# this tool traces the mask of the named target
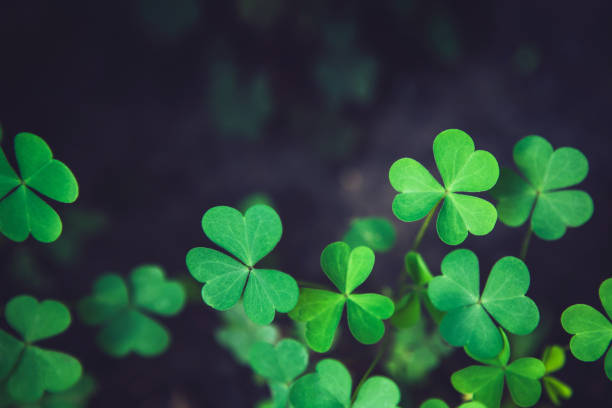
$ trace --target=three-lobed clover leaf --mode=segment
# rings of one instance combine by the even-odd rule
[[[551,401],[557,406],[561,404],[561,399],[568,399],[572,397],[573,392],[571,387],[551,374],[560,370],[565,364],[565,352],[563,348],[557,345],[553,345],[546,348],[542,357],[542,361],[545,367],[545,374],[542,378],[542,382],[545,390]]]
[[[531,333],[539,324],[539,312],[535,303],[525,295],[530,283],[529,271],[524,263],[518,258],[507,256],[496,262],[490,273],[482,295],[480,295],[480,282],[478,258],[471,250],[459,249],[448,254],[443,260],[441,266],[442,275],[436,277],[429,283],[428,294],[434,306],[447,313],[441,320],[440,331],[444,339],[454,346],[466,346],[472,353],[481,358],[492,358],[502,350],[503,344],[502,337],[492,318],[508,331],[515,334],[524,335]]]
[[[430,399],[423,402],[420,406],[420,408],[449,408],[448,404],[446,404],[443,400],[437,399]],[[477,401],[471,401],[462,404],[457,408],[488,408],[481,403]]]
[[[164,352],[170,344],[170,335],[166,328],[149,315],[174,316],[181,311],[185,303],[185,291],[178,282],[167,280],[162,269],[154,265],[144,265],[136,268],[130,273],[129,286],[121,276],[114,274],[106,274],[97,279],[93,288],[93,294],[81,300],[78,305],[78,311],[81,318],[86,324],[103,326],[96,338],[100,346],[107,354],[116,357],[123,357],[133,352],[145,357],[156,356]]]
[[[354,294],[353,291],[365,281],[371,273],[375,258],[374,252],[370,248],[362,246],[352,249],[345,242],[336,242],[326,246],[321,255],[321,266],[324,272],[341,293],[318,289],[301,288],[298,304],[289,314],[291,318],[297,321],[306,323],[306,330],[305,334],[307,345],[317,352],[327,352],[331,346],[346,303],[349,330],[358,341],[365,344],[373,344],[379,341],[384,334],[385,328],[382,320],[390,318],[394,311],[394,304],[390,299],[382,295],[373,293],[363,294]]]
[[[404,259],[405,271],[411,278],[414,286],[410,292],[402,297],[397,301],[395,312],[391,319],[391,323],[398,328],[408,328],[413,326],[420,321],[421,315],[422,303],[428,311],[434,321],[439,324],[444,314],[444,313],[436,309],[431,302],[427,293],[427,286],[433,277],[427,265],[421,255],[415,251],[411,251],[406,254]]]
[[[306,370],[308,363],[308,353],[306,348],[302,344],[295,340],[291,339],[284,339],[274,346],[265,342],[259,342],[254,344],[249,351],[249,361],[251,366],[256,373],[268,380],[273,400],[274,406],[280,408],[286,408],[289,398],[289,392],[292,381]]]
[[[396,384],[388,378],[380,376],[374,376],[365,381],[358,392],[355,401],[351,404],[352,379],[350,373],[341,362],[331,359],[325,359],[317,363],[315,372],[303,376],[294,383],[290,391],[290,402],[296,408],[396,408],[400,401],[400,391]]]
[[[473,399],[480,402],[488,408],[499,408],[504,390],[504,382],[506,383],[512,399],[518,407],[531,407],[539,401],[542,388],[539,380],[545,375],[545,367],[541,360],[530,357],[520,358],[508,364],[510,357],[510,348],[507,337],[504,332],[500,330],[504,345],[502,350],[497,357],[490,359],[481,359],[476,357],[467,350],[468,354],[476,360],[487,365],[473,365],[453,373],[451,377],[451,383],[456,390],[465,394],[473,394]]]
[[[404,158],[398,160],[390,167],[389,178],[392,187],[399,192],[392,204],[393,213],[402,221],[411,222],[424,218],[442,202],[436,225],[438,234],[442,241],[450,245],[458,245],[466,239],[469,232],[477,236],[486,235],[493,229],[497,218],[497,212],[494,206],[486,200],[471,195],[459,194],[460,192],[469,193],[481,192],[491,189],[497,181],[499,174],[498,163],[492,154],[483,150],[476,150],[473,141],[470,136],[461,130],[449,129],[438,134],[433,143],[433,151],[436,163],[443,181],[444,187],[437,181],[427,169],[414,159]]]
[[[70,311],[61,303],[53,300],[46,300],[39,302],[31,296],[22,295],[13,298],[7,304],[5,310],[5,317],[9,325],[22,336],[23,341],[17,339],[0,329],[0,382],[6,381],[5,386],[9,397],[20,402],[33,402],[41,398],[45,391],[58,392],[66,390],[74,385],[82,375],[82,366],[77,359],[65,353],[44,349],[32,344],[54,336],[66,331],[71,322]]]
[[[567,227],[579,227],[591,218],[593,211],[593,202],[588,193],[580,190],[562,190],[580,183],[588,174],[588,162],[585,156],[575,148],[562,147],[554,151],[550,143],[540,136],[532,135],[522,139],[514,146],[513,157],[521,175],[508,168],[502,168],[499,182],[489,193],[498,200],[497,208],[500,221],[511,227],[517,227],[525,223],[531,214],[531,227],[537,236],[545,240],[556,240],[564,235]]]
[[[187,267],[194,278],[205,284],[202,290],[202,297],[205,303],[218,310],[227,310],[236,304],[242,296],[245,313],[254,322],[264,326],[274,320],[275,311],[286,313],[293,309],[298,300],[299,290],[294,278],[283,272],[276,270],[255,268],[256,264],[274,249],[282,236],[282,225],[278,214],[268,205],[254,205],[247,210],[244,215],[234,208],[223,206],[212,207],[204,215],[202,221],[203,230],[209,239],[235,256],[238,260],[219,251],[202,247],[193,248],[188,253],[186,259]]]
[[[387,218],[381,217],[369,217],[356,219],[352,221],[349,229],[342,239],[346,243],[353,248],[360,246],[366,246],[377,252],[387,252],[393,247],[396,241],[396,232],[394,226]]]
[[[0,148],[0,232],[13,241],[22,242],[31,234],[36,240],[47,243],[54,241],[59,237],[62,231],[62,222],[56,211],[38,196],[41,195],[63,203],[72,203],[78,198],[78,184],[73,174],[65,164],[53,158],[51,150],[45,141],[36,135],[29,133],[20,133],[15,137],[14,148],[20,175],[16,173],[9,163],[3,151]]]
[[[604,316],[601,312],[588,305],[582,304],[578,304],[570,306],[562,313],[561,320],[562,325],[565,331],[573,335],[570,341],[570,349],[573,355],[581,361],[590,362],[598,360],[608,350],[605,358],[604,363],[604,369],[608,378],[612,381],[612,348],[608,349],[612,339],[612,298],[612,278],[603,281],[599,289],[599,294],[602,305],[608,316]]]

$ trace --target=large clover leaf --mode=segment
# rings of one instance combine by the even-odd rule
[[[299,291],[296,281],[289,275],[278,270],[254,268],[255,264],[274,249],[282,236],[282,226],[278,214],[268,205],[256,205],[249,208],[244,215],[233,208],[225,206],[212,207],[204,215],[202,221],[203,230],[209,239],[232,254],[242,262],[213,249],[200,247],[194,248],[189,251],[186,258],[187,267],[194,278],[205,285],[202,290],[202,297],[205,303],[218,310],[227,310],[236,304],[244,292],[243,304],[246,315],[254,322],[263,325],[268,324],[274,320],[275,310],[285,313],[293,309],[298,299]]]
[[[562,147],[553,151],[551,144],[545,139],[536,135],[523,138],[515,146],[513,152],[514,160],[523,177],[510,169],[502,169],[499,181],[490,194],[498,200],[497,208],[500,220],[505,224],[512,227],[521,226],[531,215],[531,227],[537,236],[546,240],[556,240],[564,235],[567,227],[578,227],[589,220],[593,212],[593,203],[591,197],[586,192],[578,190],[561,190],[579,184],[588,174],[588,163],[586,157],[578,150],[568,147]]]
[[[551,401],[557,406],[561,404],[561,399],[568,399],[572,397],[573,392],[571,387],[551,374],[560,370],[565,364],[565,352],[563,348],[557,345],[553,345],[546,348],[543,354],[542,360],[546,370],[542,380],[545,390]]]
[[[159,355],[167,349],[170,341],[170,335],[167,329],[149,315],[172,316],[180,312],[185,302],[185,293],[183,288],[178,282],[166,280],[164,272],[160,267],[152,265],[144,265],[134,269],[130,276],[129,287],[121,276],[114,274],[103,275],[95,282],[92,295],[79,301],[78,310],[81,318],[86,324],[103,326],[97,337],[100,347],[107,353],[116,357],[123,357],[133,352],[146,357]]]
[[[2,150],[0,150],[0,232],[10,239],[19,242],[26,240],[30,233],[36,240],[47,243],[54,241],[60,236],[62,229],[62,222],[56,211],[40,198],[39,194],[63,203],[72,203],[78,198],[78,184],[73,174],[65,164],[53,158],[52,152],[46,142],[36,135],[29,133],[19,133],[15,138],[15,151],[20,177],[12,168]]]
[[[443,260],[441,266],[442,276],[437,276],[429,283],[428,294],[434,306],[440,310],[447,312],[440,323],[440,331],[445,340],[455,346],[465,346],[479,358],[492,358],[502,350],[503,342],[499,331],[491,317],[511,333],[522,335],[530,334],[536,327],[539,321],[539,312],[535,303],[525,295],[530,283],[528,268],[520,259],[510,256],[502,258],[496,262],[491,271],[482,295],[479,289],[480,283],[478,259],[472,251],[465,249],[459,249],[448,254]]]
[[[372,377],[363,383],[357,394],[355,401],[351,405],[351,398],[352,380],[349,372],[341,362],[331,359],[326,359],[319,362],[316,366],[316,372],[302,376],[295,382],[290,391],[290,402],[296,408],[396,408],[400,400],[400,391],[396,384],[388,378],[379,376]]]
[[[563,327],[568,333],[573,334],[570,343],[570,350],[577,359],[587,362],[597,361],[608,350],[604,362],[604,369],[608,378],[612,381],[612,348],[608,349],[609,345],[612,340],[612,324],[609,319],[612,319],[612,278],[604,281],[601,285],[599,291],[600,300],[608,316],[607,318],[599,311],[588,305],[582,304],[572,305],[564,311],[561,317],[561,322]]]
[[[10,398],[20,402],[32,402],[38,400],[46,391],[53,392],[58,392],[66,390],[75,384],[82,375],[82,367],[78,360],[71,356],[63,353],[34,346],[33,343],[58,335],[67,329],[71,322],[70,312],[63,304],[53,300],[47,300],[39,302],[31,296],[21,295],[10,300],[7,304],[5,310],[5,316],[9,325],[22,336],[23,342],[0,329],[0,382],[6,380],[6,390]]]
[[[505,381],[512,399],[518,407],[530,407],[536,404],[540,398],[542,388],[539,380],[545,373],[545,367],[541,360],[529,357],[518,359],[509,364],[510,352],[510,347],[505,333],[501,330],[504,346],[497,358],[484,360],[473,357],[486,365],[473,365],[453,373],[451,377],[451,383],[457,391],[467,394],[473,394],[474,400],[481,402],[488,408],[500,408]]]
[[[443,400],[437,399],[429,399],[421,404],[419,408],[449,408],[448,404],[446,404]],[[486,406],[477,401],[472,401],[461,404],[458,408],[487,408]]]
[[[495,207],[486,200],[471,195],[457,194],[461,192],[473,193],[487,191],[494,186],[499,176],[499,169],[497,161],[489,152],[476,149],[470,136],[461,130],[451,129],[439,133],[434,141],[433,150],[436,163],[443,181],[444,187],[437,181],[427,169],[414,159],[404,158],[397,160],[390,168],[389,177],[392,187],[400,193],[395,198],[392,205],[393,212],[401,220],[407,222],[415,221],[425,217],[442,202],[442,206],[437,219],[437,231],[441,240],[450,245],[457,245],[465,240],[469,232],[477,236],[486,235],[493,229],[497,218]]]
[[[317,352],[324,352],[329,351],[346,303],[349,329],[356,339],[365,344],[372,344],[378,342],[383,336],[385,329],[382,320],[390,318],[394,311],[394,304],[390,299],[382,295],[372,293],[366,294],[356,294],[352,292],[367,279],[373,268],[375,256],[371,249],[363,246],[352,249],[345,242],[337,242],[327,245],[321,255],[321,268],[338,289],[340,293],[325,290],[305,288],[301,289],[298,304],[288,315],[295,320],[306,323],[305,337],[308,345]]]

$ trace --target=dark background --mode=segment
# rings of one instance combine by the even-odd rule
[[[610,274],[610,191],[609,124],[612,81],[610,2],[530,1],[385,1],[336,1],[282,2],[274,14],[266,8],[275,1],[63,1],[2,1],[0,7],[0,120],[4,129],[3,147],[12,158],[12,136],[27,130],[45,138],[58,158],[67,163],[79,179],[81,195],[75,206],[54,205],[63,216],[76,208],[99,215],[101,228],[73,239],[79,244],[69,262],[56,262],[31,238],[23,245],[2,241],[0,304],[21,292],[61,300],[71,306],[89,291],[95,278],[108,270],[126,274],[139,263],[160,263],[172,277],[187,276],[183,258],[191,247],[210,244],[201,231],[200,218],[213,205],[235,205],[252,192],[268,193],[284,221],[284,236],[275,253],[279,268],[300,279],[325,282],[317,261],[323,246],[340,238],[354,216],[382,215],[394,220],[399,240],[393,252],[378,255],[374,273],[363,289],[374,290],[393,282],[420,223],[402,224],[391,215],[392,190],[387,179],[388,166],[399,157],[410,156],[433,168],[431,145],[436,134],[447,128],[462,128],[474,138],[477,147],[492,152],[502,165],[511,166],[512,145],[526,134],[541,134],[557,147],[570,145],[582,150],[589,159],[590,173],[580,187],[590,193],[595,203],[595,216],[583,227],[569,230],[561,240],[547,243],[534,237],[527,260],[533,278],[529,296],[535,299],[550,330],[534,355],[539,356],[545,344],[568,344],[569,338],[558,323],[561,312],[572,303],[587,303],[601,309],[596,290]],[[102,354],[95,346],[95,330],[78,323],[49,344],[78,357],[100,385],[90,407],[181,407],[251,406],[267,392],[253,383],[249,370],[236,364],[229,353],[214,342],[213,331],[219,324],[218,314],[201,303],[191,303],[179,317],[163,320],[173,333],[173,346],[162,357],[113,359]],[[217,123],[211,71],[217,61],[232,61],[243,84],[256,75],[266,75],[271,102],[270,112],[248,132],[229,132]],[[340,53],[351,69],[353,55],[376,61],[376,75],[364,78],[373,91],[360,100],[331,101],[326,90],[335,85],[313,76],[316,65],[331,54],[328,38],[339,27],[352,27],[355,33],[350,52]],[[567,406],[607,406],[612,397],[612,388],[603,371],[603,362],[580,363],[571,356],[559,377],[573,386],[576,394]],[[484,272],[501,256],[517,255],[523,230],[499,225],[486,238],[470,237],[461,245],[477,252]],[[448,380],[450,373],[472,363],[463,353],[454,353],[421,388],[403,393],[403,407],[439,395],[456,404],[458,397]],[[345,336],[338,350],[330,354],[346,361],[356,381],[369,363],[372,350]],[[435,273],[443,256],[451,250],[429,230],[421,250]],[[35,256],[35,279],[21,277],[13,256],[27,247],[26,260]],[[256,102],[239,112],[251,112]],[[64,216],[66,235],[71,226]]]

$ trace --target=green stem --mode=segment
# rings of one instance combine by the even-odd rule
[[[416,236],[412,246],[411,251],[416,251],[420,244],[424,235],[437,208],[442,201],[442,199],[436,203],[436,204],[430,211],[427,215]]]
[[[368,368],[362,377],[354,391],[351,400],[351,405],[355,401],[360,389],[365,382],[368,378],[372,371],[378,364],[385,353],[387,348],[389,335],[388,336],[389,327],[385,327],[385,334],[380,344],[376,355]]]
[[[531,236],[533,232],[533,230],[531,224],[530,224],[528,229],[526,232],[522,242],[520,254],[520,259],[524,261],[525,261]]]

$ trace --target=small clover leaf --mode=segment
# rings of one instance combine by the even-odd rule
[[[546,371],[542,381],[545,390],[551,401],[557,406],[561,404],[561,399],[570,399],[573,393],[572,388],[568,385],[550,374],[559,371],[565,364],[566,357],[564,349],[557,345],[553,345],[546,348],[543,354],[542,361],[544,363]]]
[[[531,227],[537,236],[545,240],[559,240],[565,233],[567,227],[579,227],[591,218],[593,211],[593,202],[589,194],[580,190],[561,190],[579,184],[588,174],[588,163],[586,157],[576,149],[565,146],[555,150],[547,140],[539,136],[532,135],[522,139],[515,145],[513,153],[514,160],[523,177],[510,169],[502,169],[499,182],[489,193],[498,200],[497,207],[500,221],[509,226],[516,227],[525,223],[531,214]]]
[[[268,380],[284,383],[288,383],[304,372],[308,364],[308,353],[306,349],[302,344],[295,340],[287,338],[282,340],[275,346],[265,342],[259,342],[254,344],[251,348],[249,354],[249,361],[252,367],[255,372]]]
[[[133,352],[146,357],[159,355],[167,349],[170,341],[170,335],[167,330],[149,315],[174,316],[181,311],[185,303],[185,291],[178,282],[167,280],[163,271],[160,267],[152,265],[144,265],[134,269],[130,276],[130,288],[121,276],[114,274],[103,275],[95,282],[92,295],[79,301],[78,309],[81,319],[88,325],[103,325],[97,337],[100,347],[107,353],[115,357],[123,357]]]
[[[366,246],[377,252],[387,252],[394,246],[396,239],[396,232],[394,226],[388,219],[381,217],[369,217],[358,219],[352,221],[349,229],[342,240],[347,243],[350,247],[354,248],[360,246]]]
[[[305,335],[307,343],[312,349],[318,352],[324,352],[329,351],[346,303],[349,329],[355,338],[363,344],[374,344],[382,338],[385,328],[382,320],[390,318],[394,311],[394,304],[389,298],[378,294],[357,294],[351,293],[366,280],[371,273],[374,263],[375,255],[371,249],[363,246],[352,249],[344,242],[336,242],[326,246],[321,255],[321,266],[326,275],[336,286],[340,293],[325,290],[304,288],[300,292],[298,304],[289,314],[291,318],[300,322],[306,322],[306,331]]]
[[[420,406],[420,408],[449,408],[448,404],[446,404],[443,400],[437,399],[430,399],[423,402]],[[477,401],[472,401],[461,404],[458,408],[487,408],[486,406]]]
[[[325,359],[316,364],[316,372],[304,375],[295,382],[290,391],[290,403],[297,408],[396,408],[400,400],[400,391],[396,384],[388,378],[379,376],[372,377],[363,383],[353,404],[351,404],[351,398],[352,380],[349,372],[341,362],[331,359]]]
[[[440,331],[445,340],[455,346],[466,346],[472,353],[480,358],[493,358],[502,350],[503,344],[502,338],[492,318],[508,331],[515,334],[524,335],[531,333],[536,327],[539,321],[539,312],[535,303],[525,295],[530,283],[528,268],[520,259],[509,256],[501,258],[493,267],[481,296],[479,288],[480,284],[478,258],[471,250],[459,249],[448,254],[443,260],[441,265],[442,275],[436,277],[429,283],[428,294],[434,306],[440,310],[447,312],[440,323]]]
[[[2,150],[0,150],[0,232],[13,241],[21,242],[27,239],[30,233],[36,240],[47,243],[54,241],[59,237],[62,231],[62,222],[56,211],[38,196],[42,195],[63,203],[72,203],[78,198],[78,184],[73,174],[65,164],[53,158],[52,152],[46,142],[36,135],[29,133],[19,133],[15,138],[15,151],[17,162],[20,172],[20,177],[12,168]]]
[[[608,350],[605,358],[604,363],[604,369],[608,378],[612,381],[612,348],[608,349],[612,339],[612,298],[612,278],[603,281],[599,289],[599,294],[601,302],[609,318],[604,316],[601,312],[588,305],[580,304],[573,305],[569,307],[562,313],[561,320],[562,325],[565,331],[573,335],[570,342],[570,350],[577,359],[587,362],[597,361]]]
[[[203,230],[212,241],[232,254],[242,262],[213,249],[200,247],[194,248],[189,251],[186,258],[187,267],[194,278],[205,284],[202,290],[202,297],[205,303],[218,310],[227,310],[236,304],[244,292],[243,304],[246,315],[255,323],[265,325],[273,321],[276,311],[286,313],[293,309],[297,302],[299,294],[297,283],[289,274],[276,270],[254,268],[255,264],[274,249],[282,236],[282,225],[278,214],[268,205],[256,205],[249,208],[244,215],[233,208],[225,206],[212,207],[204,215],[202,221]]]
[[[408,328],[413,326],[421,319],[421,304],[423,304],[430,314],[432,318],[436,323],[440,322],[444,314],[435,308],[431,302],[427,293],[427,285],[433,278],[426,263],[420,254],[414,251],[409,251],[404,258],[405,270],[414,283],[414,287],[412,291],[401,298],[396,304],[396,309],[394,314],[391,319],[391,323],[398,328]]]
[[[480,402],[489,408],[500,408],[505,381],[511,397],[515,404],[521,407],[531,407],[537,403],[541,395],[541,388],[540,379],[545,375],[545,366],[539,359],[528,357],[518,359],[509,364],[510,349],[508,341],[504,332],[500,330],[504,343],[504,347],[497,358],[486,360],[476,360],[488,365],[473,365],[453,373],[451,377],[451,383],[456,390],[465,394],[473,394],[475,400]]]
[[[10,300],[7,304],[5,310],[5,316],[9,325],[22,336],[24,341],[18,340],[3,330],[0,331],[0,381],[6,380],[6,391],[11,399],[21,402],[33,402],[39,399],[45,391],[58,392],[66,390],[74,385],[81,378],[82,370],[80,362],[70,355],[37,347],[32,343],[49,338],[61,333],[67,329],[71,321],[70,312],[62,303],[52,300],[47,300],[39,302],[31,296],[21,295]]]
[[[458,193],[463,192],[471,193],[487,191],[494,186],[499,176],[499,168],[496,159],[488,151],[476,150],[473,141],[470,136],[461,130],[449,129],[438,134],[434,141],[433,150],[436,163],[443,181],[444,187],[437,181],[427,169],[414,159],[404,158],[398,160],[390,167],[389,178],[392,187],[400,193],[395,198],[392,205],[393,212],[401,221],[410,222],[423,218],[442,202],[442,206],[437,219],[437,232],[442,241],[450,245],[458,245],[466,239],[469,231],[476,236],[486,235],[493,229],[497,218],[497,212],[492,204],[485,200],[477,197]]]

